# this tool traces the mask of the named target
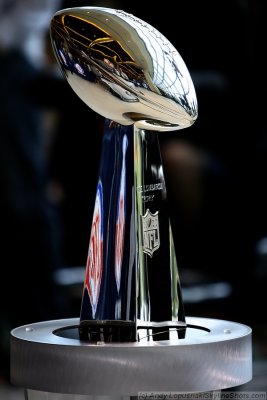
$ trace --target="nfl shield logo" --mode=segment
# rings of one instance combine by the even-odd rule
[[[148,208],[144,216],[142,216],[143,244],[143,252],[147,254],[151,257],[153,256],[154,251],[158,249],[160,246],[159,224],[158,217],[158,211],[154,214],[151,213],[149,209]]]

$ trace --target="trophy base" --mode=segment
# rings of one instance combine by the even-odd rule
[[[173,321],[156,322],[146,321],[139,321],[136,323],[132,321],[114,320],[85,320],[80,323],[78,328],[79,336],[77,333],[77,328],[75,327],[68,329],[62,328],[53,333],[63,337],[68,337],[70,331],[72,331],[72,337],[78,339],[85,340],[91,344],[95,344],[99,342],[110,343],[120,343],[140,341],[156,341],[174,339],[184,339],[187,327],[186,323]],[[188,329],[193,327],[188,326]],[[198,329],[200,327],[194,327]]]
[[[100,341],[93,344],[79,339],[79,318],[41,322],[16,328],[11,333],[11,383],[26,389],[27,399],[88,399],[92,396],[140,396],[143,392],[186,393],[216,391],[241,385],[252,379],[251,329],[245,325],[223,320],[189,317],[186,320],[187,325],[185,338],[180,340],[147,341],[118,343],[107,343]],[[45,393],[47,397],[40,397]]]

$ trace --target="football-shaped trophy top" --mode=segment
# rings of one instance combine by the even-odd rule
[[[189,72],[182,58],[172,44],[155,28],[138,18],[121,10],[94,7],[67,8],[56,13],[51,24],[51,37],[54,50],[58,62],[67,80],[75,92],[88,106],[101,115],[123,125],[135,124],[137,128],[159,131],[168,131],[181,129],[192,125],[197,117],[197,103],[195,91]]]

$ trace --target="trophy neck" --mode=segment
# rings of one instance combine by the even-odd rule
[[[127,127],[112,123],[107,119],[105,127],[94,212],[89,247],[81,311],[81,333],[91,340],[118,341],[133,341],[142,337],[146,340],[162,338],[162,331],[168,339],[171,330],[173,336],[181,335],[181,328],[186,327],[175,251],[170,220],[167,194],[157,132],[143,130],[133,126]]]

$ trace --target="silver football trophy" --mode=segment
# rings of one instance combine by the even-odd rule
[[[178,336],[182,337],[185,332],[185,321],[168,207],[166,189],[158,141],[157,132],[181,129],[190,126],[197,117],[197,100],[191,77],[181,57],[169,41],[150,25],[139,19],[122,11],[99,8],[78,8],[64,10],[55,15],[51,25],[51,38],[57,60],[68,82],[81,99],[95,111],[107,118],[102,148],[102,153],[89,248],[81,312],[80,335],[92,341],[136,341],[144,337],[148,340]]]
[[[83,7],[62,10],[56,13],[51,22],[51,39],[56,58],[65,77],[78,96],[95,111],[105,117],[105,124],[98,180],[82,298],[81,314],[79,319],[42,322],[15,329],[11,334],[11,379],[13,383],[23,386],[28,400],[45,399],[89,399],[92,395],[121,396],[140,396],[147,392],[211,392],[239,385],[251,379],[251,331],[249,327],[229,321],[185,317],[170,219],[167,195],[158,139],[158,132],[177,130],[191,126],[197,118],[197,100],[192,80],[184,62],[177,51],[165,37],[149,24],[123,11],[107,8]]]

